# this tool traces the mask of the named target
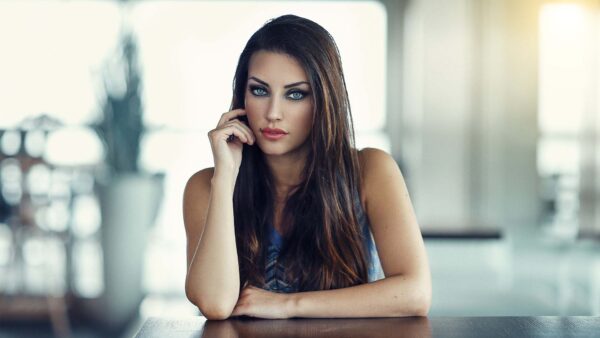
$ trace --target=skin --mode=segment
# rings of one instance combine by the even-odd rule
[[[420,231],[402,174],[393,158],[383,150],[367,148],[358,151],[361,170],[361,203],[367,214],[385,276],[382,280],[342,289],[287,294],[270,292],[251,285],[245,286],[240,294],[233,295],[239,276],[233,236],[231,197],[241,158],[242,143],[260,147],[265,154],[267,162],[274,174],[279,200],[284,201],[291,188],[301,180],[300,171],[306,159],[307,142],[311,129],[313,109],[311,95],[299,100],[291,100],[300,96],[291,93],[293,88],[309,91],[309,86],[305,83],[292,88],[284,88],[289,84],[307,81],[306,75],[298,63],[287,55],[261,51],[252,56],[249,66],[249,75],[265,83],[249,79],[246,95],[246,109],[224,113],[217,128],[209,133],[215,159],[215,167],[202,170],[190,178],[184,192],[184,219],[188,241],[188,274],[186,280],[186,292],[190,300],[198,306],[208,319],[220,319],[243,315],[264,318],[317,317],[369,317],[426,316],[430,308],[431,282],[428,261]],[[274,142],[266,140],[260,131],[264,127],[285,129],[290,134]],[[249,125],[231,118],[247,114]],[[224,142],[231,133],[238,138],[233,142]],[[264,83],[270,84],[267,90],[257,90],[257,84],[266,87]],[[279,216],[276,211],[275,224],[277,229]]]
[[[252,55],[249,65],[248,83],[245,98],[245,106],[249,125],[257,141],[257,145],[265,155],[266,162],[274,176],[275,184],[278,194],[277,199],[281,201],[300,180],[302,166],[306,159],[308,148],[308,138],[312,129],[313,111],[313,103],[307,76],[298,62],[294,59],[284,54],[260,51]],[[281,139],[276,141],[267,140],[261,131],[265,127],[283,129],[289,133]]]

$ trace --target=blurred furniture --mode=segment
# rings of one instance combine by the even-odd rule
[[[487,226],[471,226],[467,227],[445,226],[421,226],[422,237],[425,239],[454,239],[477,240],[502,240],[503,234],[500,229]]]
[[[0,256],[5,258],[0,263],[0,321],[50,320],[56,337],[70,337],[70,330],[68,313],[69,299],[67,288],[67,276],[64,269],[67,265],[65,260],[69,239],[69,235],[66,218],[64,228],[56,231],[45,226],[46,216],[52,202],[50,191],[48,181],[53,169],[42,157],[46,137],[49,131],[56,127],[56,123],[45,115],[36,119],[28,120],[18,129],[9,131],[0,130],[0,140],[5,136],[0,152],[0,224],[3,235],[0,239],[4,244]],[[41,182],[39,177],[45,177],[47,182]],[[44,252],[49,248],[55,249],[50,252]],[[5,144],[13,141],[13,145]],[[12,141],[5,140],[12,137]],[[68,195],[69,202],[72,195]]]
[[[44,116],[25,126],[9,131],[0,130],[0,144],[14,142],[12,146],[0,147],[0,321],[50,320],[56,337],[70,337],[69,315],[88,321],[111,332],[118,331],[137,315],[144,293],[142,282],[146,237],[159,209],[164,174],[122,173],[99,180],[95,166],[73,165],[65,166],[48,163],[43,155],[49,129],[43,126]],[[30,135],[38,135],[41,128],[43,137],[38,140],[37,150],[32,150]]]

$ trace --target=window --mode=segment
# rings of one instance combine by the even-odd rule
[[[597,81],[600,79],[597,66],[598,33],[597,28],[598,18],[592,9],[579,2],[572,3],[550,3],[542,6],[539,23],[540,43],[539,84],[539,121],[540,137],[538,145],[538,171],[542,180],[542,196],[546,206],[545,226],[560,237],[573,238],[582,230],[593,227],[598,189],[593,183],[599,178],[597,171],[598,165],[593,162],[598,158],[597,147],[598,126]]]

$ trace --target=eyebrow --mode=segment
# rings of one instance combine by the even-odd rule
[[[300,85],[301,84],[305,84],[310,85],[309,82],[305,81],[298,81],[300,82],[296,82],[289,84],[285,85],[284,88],[288,88]],[[252,79],[266,86],[266,87],[270,87],[268,83],[253,76],[252,76],[248,78],[251,79]]]

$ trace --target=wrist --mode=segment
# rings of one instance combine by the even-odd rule
[[[212,187],[222,186],[226,187],[233,192],[237,176],[237,171],[233,170],[216,170],[216,168],[211,181]]]
[[[291,318],[300,316],[299,315],[299,310],[298,312],[300,297],[301,299],[301,293],[288,293],[290,294],[286,294],[286,300],[285,305],[287,316],[287,318]]]
[[[225,163],[219,162],[220,163],[215,163],[214,170],[214,176],[232,177],[234,178],[236,177],[238,172],[239,172],[239,167],[234,164],[229,163]]]

